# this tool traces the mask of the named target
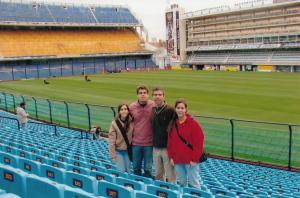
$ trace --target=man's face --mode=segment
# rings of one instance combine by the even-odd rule
[[[146,102],[148,99],[148,94],[147,90],[143,89],[140,89],[138,92],[138,100],[141,102]]]
[[[152,95],[153,97],[153,101],[155,102],[156,106],[160,106],[164,103],[165,99],[164,94],[162,90],[156,90],[158,91],[154,91]]]

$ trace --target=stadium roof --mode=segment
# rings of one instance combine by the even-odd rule
[[[244,4],[238,4],[233,7],[227,6],[221,6],[213,8],[200,10],[192,12],[188,12],[184,14],[183,18],[187,20],[187,19],[191,19],[196,18],[209,16],[220,15],[228,14],[233,13],[243,12],[251,10],[258,10],[262,9],[280,7],[284,6],[288,6],[300,3],[300,0],[297,0],[288,2],[278,3],[274,3],[262,0],[252,1],[254,2],[261,2],[261,4],[253,3],[252,5],[250,0],[250,8],[249,5],[244,7],[242,5]]]

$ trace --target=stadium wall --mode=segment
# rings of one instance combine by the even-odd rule
[[[36,60],[30,60],[10,61],[0,62],[0,81],[8,81],[13,80],[42,78],[57,77],[77,75],[81,75],[94,74],[108,72],[110,73],[115,72],[119,72],[123,70],[141,70],[147,68],[152,68],[152,69],[157,67],[154,63],[149,55],[143,56],[129,56],[109,57],[87,58],[74,58],[58,59]]]

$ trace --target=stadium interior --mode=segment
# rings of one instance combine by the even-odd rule
[[[287,198],[293,197],[300,198],[300,175],[296,172],[288,171],[212,158],[201,165],[201,189],[185,187],[118,171],[110,159],[108,151],[108,143],[106,139],[94,140],[87,133],[87,138],[82,138],[79,131],[33,120],[28,125],[28,130],[19,130],[15,115],[1,110],[0,115],[0,198],[72,198],[108,197],[117,198],[152,198],[156,197],[183,198],[203,197],[208,198],[224,198],[235,197],[239,198],[264,197]],[[28,4],[1,1],[0,8],[0,80],[4,81],[102,73],[130,70],[157,69],[152,59],[153,52],[145,49],[145,43],[138,31],[142,24],[129,8],[112,6],[75,6],[39,4],[35,3]],[[188,38],[186,64],[203,69],[208,66],[220,71],[223,66],[236,66],[240,70],[252,70],[273,67],[278,71],[300,71],[300,34],[296,33],[299,29],[300,2],[296,3],[287,3],[283,6],[273,6],[203,17],[191,16],[186,17]],[[277,36],[266,36],[277,32]],[[272,27],[266,26],[272,22]]]

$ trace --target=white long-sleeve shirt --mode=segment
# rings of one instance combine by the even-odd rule
[[[23,108],[19,107],[17,107],[17,118],[20,123],[20,124],[27,123],[28,121],[28,115],[30,114],[26,113],[26,112]]]

